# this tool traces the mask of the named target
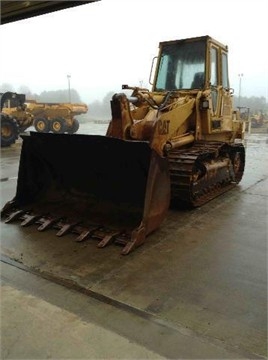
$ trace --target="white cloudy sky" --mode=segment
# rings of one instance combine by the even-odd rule
[[[67,74],[71,74],[71,87],[78,91],[83,101],[88,102],[102,99],[110,91],[120,91],[122,84],[149,86],[148,81],[152,58],[157,55],[158,43],[162,41],[206,35],[210,36],[229,46],[229,59],[230,81],[237,96],[239,87],[239,74],[243,74],[241,85],[241,96],[265,96],[268,100],[268,0],[262,0],[111,0],[101,0],[101,1],[1,26],[0,31],[1,40],[0,83],[11,83],[17,92],[20,85],[27,85],[32,92],[39,93],[44,90],[54,90],[68,88]]]

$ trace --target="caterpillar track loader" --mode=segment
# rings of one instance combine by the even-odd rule
[[[22,226],[37,225],[40,232],[53,227],[59,237],[70,232],[77,234],[77,242],[92,238],[97,239],[99,248],[112,243],[123,245],[122,254],[127,254],[145,242],[147,236],[161,225],[171,204],[175,205],[186,204],[192,207],[198,207],[236,185],[242,179],[245,162],[245,150],[243,144],[244,124],[233,107],[232,90],[229,85],[227,60],[228,48],[208,36],[160,43],[151,90],[123,85],[124,92],[113,95],[111,102],[111,119],[105,136],[50,134],[31,133],[23,139],[16,196],[1,211],[6,223],[20,219]],[[130,89],[131,95],[126,94]]]

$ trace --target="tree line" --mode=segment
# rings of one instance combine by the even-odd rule
[[[240,97],[234,96],[234,106],[237,108],[241,107],[245,107],[249,108],[251,114],[255,114],[261,111],[262,112],[265,114],[268,114],[268,103],[265,98],[266,97],[254,97],[256,96],[248,97]]]
[[[79,93],[74,89],[70,89],[70,94],[68,89],[64,89],[45,91],[43,91],[39,94],[34,93],[30,90],[28,86],[22,85],[17,89],[19,90],[15,90],[13,86],[7,83],[5,83],[0,85],[0,92],[3,92],[2,93],[7,91],[16,92],[21,94],[25,94],[27,100],[34,100],[38,102],[50,103],[68,103],[66,102],[80,103],[82,102]]]

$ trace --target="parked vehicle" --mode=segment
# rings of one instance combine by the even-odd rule
[[[121,254],[126,254],[145,242],[147,236],[161,225],[166,216],[170,203],[176,206],[182,204],[193,207],[198,207],[235,186],[242,178],[245,164],[244,131],[244,121],[240,118],[239,111],[233,108],[233,91],[229,84],[227,60],[228,48],[209,36],[162,42],[161,41],[151,90],[123,85],[123,90],[132,90],[132,95],[128,96],[124,93],[115,94],[111,101],[111,109],[112,117],[105,136],[54,134],[33,133],[24,137],[20,161],[20,168],[16,195],[13,200],[6,204],[2,212],[6,222],[18,219],[22,220],[22,225],[38,224],[38,230],[42,231],[52,227],[58,230],[57,235],[61,236],[69,232],[78,234],[77,242],[91,237],[99,240],[98,247],[103,247],[113,242],[124,246]]]

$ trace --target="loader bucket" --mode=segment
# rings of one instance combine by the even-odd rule
[[[162,158],[151,148],[147,142],[129,141],[104,136],[56,134],[39,133],[31,132],[29,136],[23,136],[16,195],[14,199],[6,204],[2,211],[7,223],[16,219],[23,220],[21,225],[38,224],[38,230],[43,231],[49,228],[58,229],[57,235],[61,236],[69,232],[78,233],[77,242],[89,238],[95,238],[99,240],[98,246],[103,247],[112,242],[124,246],[122,253],[126,254],[144,242],[147,235],[157,228],[164,219],[169,206],[170,196],[170,184],[167,158]]]

